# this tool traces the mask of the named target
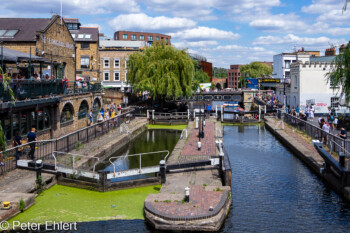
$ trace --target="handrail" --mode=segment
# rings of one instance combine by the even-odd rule
[[[109,161],[113,167],[113,172],[115,176],[116,171],[115,170],[115,165],[111,159],[114,159],[121,158],[125,159],[130,156],[131,157],[136,156],[140,156],[140,168],[139,168],[141,172],[141,157],[142,155],[157,154],[167,152],[167,155],[166,155],[164,160],[166,160],[166,159],[170,153],[168,150],[166,150],[162,151],[150,152],[134,154],[129,155],[127,154],[126,156],[122,157],[119,156],[115,157],[111,157],[110,156]]]
[[[91,128],[95,126],[93,125],[92,126],[88,126],[86,127],[73,132],[60,137],[55,139],[46,140],[42,140],[34,141],[34,143],[41,143],[50,142],[54,142],[58,140],[60,140],[67,137],[85,130]],[[9,148],[5,151],[0,152],[1,153],[5,154],[5,153],[15,149],[17,149],[21,147],[30,145],[33,142],[27,142],[29,143],[22,144],[18,146]],[[108,119],[96,124],[95,125],[99,125],[104,123],[107,121],[109,121],[125,115],[128,114],[134,110],[131,110],[131,111],[123,113],[123,114],[118,115],[113,118]]]
[[[331,139],[330,141],[337,145],[339,147],[343,149],[345,153],[346,151],[347,155],[348,153],[349,155],[345,157],[349,158],[350,157],[349,154],[350,156],[350,152],[345,149],[345,146],[342,146],[338,144],[338,143]],[[332,144],[329,145],[331,145],[331,149],[330,149],[332,152]]]
[[[64,154],[68,154],[73,155],[73,170],[75,170],[75,156],[79,157],[92,158],[97,159],[97,160],[94,164],[93,169],[93,173],[95,173],[95,167],[99,161],[100,158],[99,158],[95,156],[89,156],[77,154],[70,153],[64,152],[55,151],[52,153]]]
[[[181,139],[183,138],[183,134],[184,132],[186,136],[185,139],[187,139],[188,135],[187,129],[183,129],[181,133],[180,138]]]

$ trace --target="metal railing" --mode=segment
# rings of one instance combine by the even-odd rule
[[[339,154],[339,152],[350,151],[350,140],[344,139],[330,133],[326,132],[317,126],[310,123],[299,118],[283,112],[281,110],[277,110],[276,115],[277,119],[282,119],[282,121],[304,133],[309,136],[313,139],[316,139],[320,141],[329,148],[331,154],[333,152]],[[348,153],[344,155],[346,155],[347,159],[350,159],[350,154]]]
[[[131,109],[127,112],[122,114],[115,117],[71,133],[56,139],[48,140],[36,141],[35,144],[34,159],[39,159],[50,158],[53,151],[68,152],[74,150],[78,142],[83,143],[87,143],[92,140],[101,136],[118,127],[127,120],[132,120],[135,118],[132,114],[134,109]],[[0,175],[10,171],[16,169],[16,157],[17,153],[22,158],[26,156],[29,160],[30,158],[29,154],[31,149],[30,145],[34,143],[26,143],[19,146],[8,149],[6,151],[0,152],[0,159],[1,157],[1,153],[4,157],[4,165],[0,166]],[[130,115],[126,120],[126,115]]]
[[[120,158],[124,159],[124,160],[128,158],[128,157],[132,157],[139,156],[139,169],[141,172],[142,168],[142,157],[143,155],[158,154],[163,153],[167,153],[165,157],[165,159],[169,156],[170,152],[167,150],[163,150],[165,151],[148,152],[144,153],[132,154],[126,154],[125,156],[121,157],[120,156],[116,157],[110,157],[109,160],[110,163],[113,167],[113,172],[115,176],[116,171],[116,167],[114,161],[111,161]],[[156,166],[159,164],[155,165]],[[118,172],[120,172],[119,170]]]
[[[14,93],[16,100],[20,100],[41,98],[47,96],[55,96],[65,94],[72,94],[96,92],[100,92],[102,89],[100,83],[85,82],[81,83],[80,81],[71,81],[67,82],[60,79],[57,80],[42,80],[38,81],[32,80],[12,80],[9,84]],[[12,101],[10,97],[9,92],[4,90],[3,82],[0,82],[0,99],[4,102]]]

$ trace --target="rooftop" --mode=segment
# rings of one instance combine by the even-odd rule
[[[45,31],[48,26],[59,16],[56,15],[51,18],[0,18],[0,37],[2,41],[19,41],[23,42],[25,41],[32,42],[36,41],[37,32]]]
[[[99,28],[97,27],[81,27],[77,30],[70,30],[70,34],[71,33],[74,40],[79,42],[88,41],[97,42],[99,38]]]

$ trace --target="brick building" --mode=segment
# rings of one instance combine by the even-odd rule
[[[239,88],[239,84],[241,75],[240,68],[241,65],[230,65],[230,69],[228,70],[227,85],[228,88],[238,89]]]
[[[74,64],[74,41],[66,25],[61,20],[60,16],[55,15],[50,18],[0,18],[0,39],[3,43],[4,47],[26,53],[39,56],[44,58],[46,62],[41,67],[35,67],[34,72],[44,74],[44,73],[61,78],[66,75],[69,80],[74,80],[74,73],[75,69]]]
[[[159,42],[163,40],[169,45],[171,44],[171,36],[166,35],[157,33],[138,32],[124,31],[118,31],[114,33],[114,40],[129,41],[145,41],[148,45],[152,45],[154,41],[155,42]]]
[[[146,42],[142,41],[125,41],[105,40],[101,40],[100,43],[100,52],[101,74],[102,85],[106,88],[110,89],[106,98],[111,100],[116,99],[118,100],[114,102],[121,102],[121,91],[127,91],[131,86],[127,82],[127,62],[130,55],[138,51],[142,51],[145,46],[146,46]]]
[[[100,65],[99,60],[100,62],[99,51],[99,31],[98,27],[82,27],[77,18],[64,18],[65,23],[70,31],[73,38],[76,43],[76,60],[77,58],[76,72],[77,76],[87,77],[92,78],[100,78]]]

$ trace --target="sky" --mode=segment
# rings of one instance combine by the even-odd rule
[[[255,61],[272,61],[275,54],[297,50],[303,47],[307,50],[318,50],[323,54],[325,49],[334,46],[338,46],[350,40],[350,8],[343,13],[342,10],[345,0],[175,0],[62,0],[63,6],[63,17],[78,18],[83,26],[99,26],[100,32],[112,38],[115,31],[121,30],[164,33],[172,36],[171,44],[180,49],[186,49],[191,53],[197,54],[205,57],[217,67],[229,68],[229,64],[245,64]],[[50,17],[54,13],[60,14],[60,0],[11,0],[2,2],[0,6],[0,17],[20,17],[41,18]]]

